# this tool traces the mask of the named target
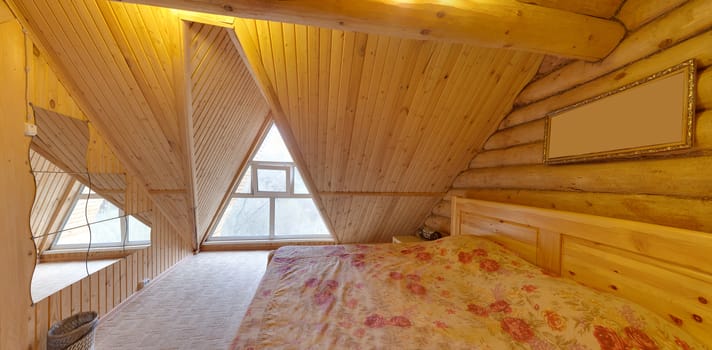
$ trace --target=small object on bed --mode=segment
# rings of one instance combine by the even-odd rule
[[[492,241],[472,236],[454,236],[431,242],[399,244],[323,246],[319,247],[285,247],[278,249],[249,307],[231,349],[385,349],[389,348],[422,349],[708,349],[677,326],[635,303],[579,285],[569,280],[553,277]]]
[[[440,232],[436,231],[433,230],[426,227],[422,227],[416,232],[417,236],[418,236],[424,240],[429,241],[431,241],[436,240],[442,238],[442,234]]]

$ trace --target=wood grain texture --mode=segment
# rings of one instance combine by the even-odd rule
[[[423,222],[429,211],[438,200],[438,197],[381,197],[329,196],[323,198],[326,218],[331,221],[335,231],[337,241],[343,243],[351,243],[368,241],[373,242],[390,242],[393,235],[408,234],[415,232],[419,224]]]
[[[30,166],[34,172],[35,186],[35,196],[30,218],[30,225],[36,246],[37,254],[40,255],[48,246],[47,242],[53,241],[54,235],[47,236],[49,233],[54,232],[58,229],[70,206],[73,198],[73,192],[78,190],[75,179],[50,162],[34,151],[30,150]]]
[[[518,0],[525,3],[526,3],[573,12],[588,15],[604,18],[610,18],[614,16],[619,8],[626,1],[622,0],[600,0],[596,1],[584,0]]]
[[[470,234],[487,236],[530,258],[533,250],[538,265],[582,284],[629,299],[649,309],[670,321],[671,326],[680,327],[706,344],[711,340],[710,323],[706,322],[712,315],[704,305],[709,296],[707,292],[712,284],[712,266],[706,258],[712,246],[712,237],[709,233],[583,214],[485,201],[453,198],[453,234]],[[532,232],[536,232],[536,239],[532,241]]]
[[[623,63],[625,67],[609,73],[600,72],[589,82],[568,90],[556,91],[555,95],[514,110],[502,123],[503,128],[490,137],[489,152],[499,151],[508,160],[498,161],[487,152],[482,152],[473,160],[473,165],[484,164],[489,167],[465,170],[457,179],[445,199],[457,196],[577,212],[707,232],[712,232],[712,203],[708,197],[707,179],[702,175],[710,165],[710,135],[712,115],[705,107],[711,93],[706,84],[708,67],[712,64],[711,33],[706,31],[648,57]],[[562,166],[545,166],[533,163],[510,166],[506,165],[525,156],[508,153],[523,150],[522,146],[544,139],[543,118],[549,112],[589,96],[594,96],[606,90],[671,66],[689,58],[694,58],[701,66],[699,75],[704,87],[697,91],[697,114],[695,124],[695,143],[690,150],[644,159],[632,159]],[[702,6],[697,2],[692,1],[642,26],[637,30],[664,35],[669,28],[663,19],[682,18],[678,11],[689,5]],[[447,202],[441,202],[432,213],[431,217],[455,217],[453,213],[443,209]],[[613,53],[622,57],[635,57],[634,53]],[[644,40],[664,40],[666,36],[660,37],[652,36]],[[630,46],[621,46],[616,50],[637,50]],[[529,150],[531,158],[541,153],[537,150]],[[593,73],[582,68],[576,72],[583,74]],[[621,248],[618,242],[612,247]],[[654,28],[661,25],[665,28]]]
[[[623,68],[598,76],[594,79],[573,89],[559,91],[556,95],[544,99],[520,108],[516,109],[501,122],[500,129],[504,129],[527,122],[543,118],[547,113],[601,94],[641,79],[691,58],[695,59],[699,69],[703,69],[712,65],[712,53],[708,48],[712,40],[712,32],[707,31],[670,48],[648,57],[630,62]]]
[[[0,51],[0,81],[4,82],[0,88],[0,110],[2,114],[0,129],[0,160],[3,166],[0,176],[0,192],[5,200],[11,199],[11,204],[5,206],[0,212],[0,226],[4,228],[0,232],[0,274],[6,283],[0,290],[0,307],[3,311],[0,315],[0,348],[5,349],[29,348],[33,342],[27,338],[29,333],[28,320],[31,316],[30,284],[36,256],[30,228],[30,214],[33,202],[35,187],[31,172],[29,157],[30,138],[23,135],[26,112],[27,101],[24,95],[26,84],[24,73],[25,61],[25,50],[4,50]],[[15,21],[0,22],[0,35],[3,39],[3,47],[23,48],[24,39],[21,26]]]
[[[516,99],[516,104],[525,105],[542,99],[584,83],[625,66],[629,63],[666,49],[689,38],[706,31],[712,24],[712,18],[706,14],[712,10],[712,3],[705,0],[692,0],[650,23],[629,34],[618,46],[615,50],[604,59],[595,63],[579,61],[571,63],[528,85]],[[678,63],[693,56],[693,54],[678,56]],[[660,71],[667,67],[660,67]]]
[[[171,198],[165,205],[156,197],[157,206],[164,206],[166,214],[172,216],[176,225],[182,227],[194,227],[193,202],[188,192],[187,145],[185,127],[177,108],[175,67],[178,63],[181,41],[179,29],[180,19],[168,10],[99,1],[60,2],[40,0],[21,0],[11,2],[25,27],[29,30],[36,45],[76,102],[113,150],[121,150],[115,154],[127,171],[139,177],[151,190],[185,190],[184,199],[178,202],[183,206],[177,213],[173,211],[177,202]]]
[[[512,0],[500,0],[496,2],[477,0],[465,2],[396,2],[373,0],[365,0],[354,2],[302,0],[286,2],[282,1],[264,1],[258,2],[242,0],[223,1],[219,4],[208,0],[128,0],[132,2],[222,15],[316,26],[326,28],[392,36],[415,40],[436,40],[496,48],[510,48],[594,60],[602,58],[618,43],[625,31],[619,23],[565,11],[538,6]],[[566,1],[555,1],[562,7],[581,9],[587,2],[580,0],[568,7]],[[598,2],[587,9],[599,9],[616,7],[621,0],[608,0],[613,6],[604,6]],[[551,4],[550,0],[540,1]]]
[[[328,193],[417,193],[440,192],[447,188],[456,174],[472,157],[499,119],[510,107],[513,96],[533,74],[541,59],[540,55],[485,49],[453,44],[423,42],[265,21],[238,20],[242,29],[236,33],[241,43],[254,42],[248,54],[255,59],[250,63],[262,72],[286,119],[297,148],[304,159],[304,171],[313,177],[315,194]],[[337,237],[353,241],[388,241],[387,237],[375,238],[382,233],[363,231],[351,238],[335,228]],[[361,206],[331,209],[333,214],[347,212],[355,217],[364,215],[346,209],[358,210]],[[326,209],[325,214],[336,226],[336,219]],[[418,217],[420,213],[415,211],[403,216]],[[418,200],[413,198],[413,210],[419,207]],[[483,91],[477,86],[492,86]],[[412,229],[410,224],[401,229]]]
[[[628,31],[633,31],[637,29],[641,26],[658,17],[683,4],[689,0],[626,0],[616,17],[625,25]]]
[[[29,323],[33,331],[27,339],[22,340],[31,345],[30,349],[46,349],[46,335],[49,328],[53,323],[78,311],[95,311],[104,316],[113,310],[138,291],[137,284],[145,278],[154,279],[187,256],[191,254],[191,244],[184,241],[164,216],[158,214],[151,232],[152,246],[137,251],[100,270],[40,301],[28,309],[30,313]]]
[[[199,241],[206,234],[210,224],[219,210],[219,206],[226,193],[232,190],[231,184],[234,177],[242,171],[241,167],[249,157],[253,141],[258,138],[269,113],[269,107],[231,40],[225,28],[194,23],[190,27],[191,78],[193,121],[195,148],[197,190],[196,212]]]

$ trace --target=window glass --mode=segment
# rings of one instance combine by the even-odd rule
[[[269,169],[257,168],[257,192],[287,192],[287,173],[286,169]]]
[[[270,202],[269,198],[233,198],[228,205],[213,234],[213,237],[229,237],[233,236],[246,237],[269,236],[270,208]]]
[[[98,198],[93,198],[89,199],[79,199],[70,214],[65,224],[56,244],[61,245],[89,244],[89,230],[87,227],[87,217],[91,227],[91,244],[121,243],[121,223],[119,219],[119,209],[108,201]]]
[[[294,167],[294,193],[297,194],[309,194],[309,192],[303,179],[300,173],[296,167]]]
[[[252,176],[252,170],[251,166],[248,166],[244,173],[242,178],[239,183],[235,192],[237,193],[248,194],[252,192],[252,187],[251,189],[252,183],[251,184]]]
[[[323,221],[316,206],[311,198],[275,198],[275,236],[298,235],[329,235],[328,230]]]
[[[223,240],[232,239],[236,240],[253,238],[264,239],[297,239],[309,237],[328,238],[330,233],[310,195],[303,177],[297,168],[277,128],[272,124],[245,170],[210,237]]]
[[[128,224],[128,242],[145,242],[150,241],[150,235],[151,231],[150,227],[146,225],[137,219],[132,216],[128,216],[127,220]]]
[[[272,125],[262,144],[253,158],[253,161],[292,162],[293,162],[292,158],[278,130],[275,125]]]

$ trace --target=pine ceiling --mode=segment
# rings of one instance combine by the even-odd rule
[[[493,40],[474,47],[473,40],[449,40],[358,32],[350,28],[334,28],[266,21],[258,15],[243,19],[100,0],[7,0],[60,79],[87,118],[91,129],[99,133],[130,176],[137,178],[148,191],[158,208],[192,239],[195,249],[208,231],[262,131],[273,117],[339,242],[388,241],[393,234],[408,234],[417,228],[509,110],[518,93],[536,73],[549,46],[521,51],[500,48],[519,44]],[[539,6],[505,2],[528,13],[561,16],[590,30],[618,25],[592,16],[608,18],[616,11],[622,0],[600,1],[601,6],[590,7],[590,2],[541,0]],[[155,1],[150,3],[223,14],[248,2],[237,0],[221,7],[206,8],[208,0]],[[587,38],[596,42],[599,57],[610,50],[604,42],[618,43],[609,33],[596,32]],[[44,114],[60,113],[55,105]],[[572,56],[582,56],[578,47]],[[490,38],[477,37],[477,43]]]

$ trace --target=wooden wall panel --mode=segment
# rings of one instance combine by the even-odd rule
[[[453,195],[547,208],[551,208],[712,232],[712,201],[709,197],[709,178],[705,175],[712,163],[710,156],[712,148],[712,113],[705,102],[712,99],[712,89],[698,88],[695,139],[692,149],[649,159],[635,159],[556,166],[542,166],[542,147],[545,115],[549,112],[626,84],[691,58],[698,63],[699,81],[706,81],[712,74],[712,32],[708,31],[697,34],[701,28],[709,28],[712,24],[712,17],[696,14],[709,6],[709,2],[690,1],[641,27],[634,33],[648,33],[645,42],[666,43],[656,54],[644,57],[638,46],[623,44],[599,65],[582,65],[580,61],[568,65],[529,85],[518,99],[525,104],[514,111],[501,122],[500,129],[489,138],[484,148],[456,180],[446,199]],[[444,202],[433,211],[432,218],[448,218],[450,213],[442,209]],[[604,63],[614,57],[627,57],[627,60]],[[580,77],[590,80],[581,85],[574,87]],[[556,82],[554,90],[548,85],[541,85],[543,81]],[[683,26],[679,25],[683,17],[691,20]],[[530,101],[552,94],[535,102]],[[577,76],[574,81],[566,77]]]
[[[155,201],[178,227],[194,227],[193,200],[188,158],[186,116],[177,97],[185,72],[183,68],[183,51],[179,17],[166,9],[113,2],[89,0],[62,2],[46,0],[15,0],[10,2],[25,27],[29,30],[36,45],[76,102],[114,151],[121,150],[115,155],[126,169],[154,191],[183,191],[183,199],[178,201],[173,198],[155,197]]]
[[[190,255],[192,250],[190,243],[185,242],[175,230],[166,217],[159,214],[156,218],[157,224],[152,227],[152,246],[134,253],[98,271],[44,299],[39,301],[29,308],[29,321],[30,329],[28,338],[23,340],[30,349],[46,349],[46,334],[49,328],[53,323],[80,311],[96,311],[103,317],[125,301],[136,292],[138,283],[145,278],[154,279],[184,258]],[[151,267],[148,273],[137,273],[140,264],[145,261]]]
[[[341,243],[359,243],[367,239],[373,242],[390,242],[393,235],[409,234],[415,232],[419,225],[427,215],[430,209],[438,201],[439,197],[412,197],[390,196],[361,196],[357,195],[349,196],[328,196],[323,197],[326,218],[330,220],[335,232],[337,241]]]
[[[263,89],[274,96],[277,109],[283,111],[287,123],[278,126],[294,136],[294,149],[304,161],[304,169],[314,181],[312,191],[318,199],[321,193],[344,197],[337,201],[330,200],[331,212],[356,217],[366,217],[365,213],[349,210],[367,210],[370,206],[348,206],[352,193],[373,194],[357,200],[377,205],[378,194],[402,193],[403,212],[400,234],[409,233],[414,223],[405,218],[420,217],[420,212],[404,208],[419,208],[420,199],[408,197],[408,193],[424,193],[437,198],[448,188],[457,174],[467,163],[511,107],[514,96],[533,75],[541,62],[542,55],[473,47],[455,44],[408,40],[383,36],[264,21],[241,20],[237,36],[250,57],[258,57],[250,64],[264,74]],[[385,241],[383,233],[371,231],[380,224],[347,233],[335,228],[337,237],[350,241]],[[342,219],[326,214],[332,223]],[[346,207],[336,208],[342,202]]]
[[[30,218],[30,224],[32,233],[35,238],[35,244],[38,255],[42,253],[53,239],[54,235],[49,236],[48,234],[57,230],[73,201],[74,195],[78,190],[78,186],[75,179],[72,176],[62,172],[62,170],[34,151],[30,150],[30,163],[34,173],[35,183],[35,197]]]
[[[89,142],[89,129],[86,121],[76,119],[37,107],[34,108],[36,122],[38,131],[37,136],[32,138],[32,145],[33,149],[47,159],[67,172],[72,173],[83,173],[87,172],[87,150]]]
[[[196,216],[199,239],[206,234],[227,192],[231,191],[233,180],[242,169],[249,157],[251,148],[267,120],[269,107],[240,56],[225,28],[192,23],[189,30],[190,40],[193,124],[194,130],[196,172]]]
[[[0,293],[0,349],[16,349],[28,348],[32,341],[26,339],[29,333],[28,319],[32,316],[28,306],[32,303],[30,296],[30,285],[36,257],[34,245],[31,238],[30,215],[34,193],[34,183],[29,162],[30,139],[23,135],[27,102],[24,94],[26,83],[24,72],[25,62],[25,50],[5,50],[4,48],[22,47],[24,39],[21,26],[15,21],[0,22],[0,32],[3,48],[0,52],[0,136],[0,163],[2,167],[0,174],[0,192],[5,203],[0,213],[0,275],[4,281]]]

